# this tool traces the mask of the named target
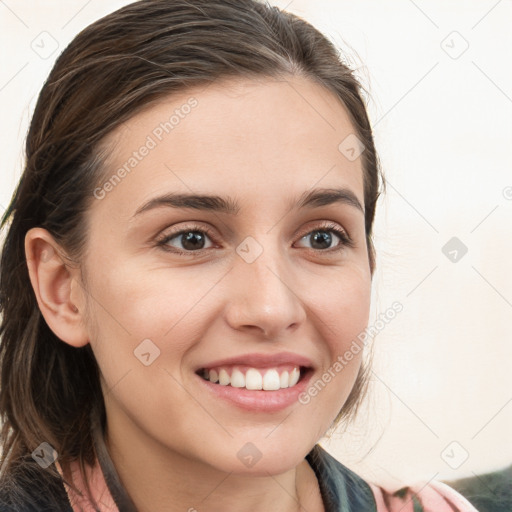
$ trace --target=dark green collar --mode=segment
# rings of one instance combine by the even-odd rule
[[[366,482],[360,477],[338,461],[318,444],[307,454],[306,459],[314,471],[317,477],[326,512],[376,512],[376,504],[372,490]]]

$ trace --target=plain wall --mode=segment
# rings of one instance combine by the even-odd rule
[[[388,183],[387,195],[379,202],[375,227],[377,270],[374,280],[371,326],[397,300],[404,309],[380,331],[372,344],[375,356],[370,393],[356,422],[345,432],[338,430],[321,444],[360,475],[392,487],[405,479],[452,479],[503,467],[512,463],[512,274],[508,268],[512,259],[512,64],[511,1],[401,1],[289,0],[269,2],[307,19],[327,35],[346,55],[370,93],[369,111],[382,164]],[[0,211],[5,209],[21,172],[25,133],[38,93],[56,57],[82,28],[129,1],[6,0],[0,4],[0,44],[2,48],[0,79],[1,138]]]

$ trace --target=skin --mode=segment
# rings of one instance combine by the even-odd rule
[[[40,308],[49,326],[62,341],[77,347],[90,343],[101,369],[107,416],[107,445],[122,481],[140,511],[206,510],[211,511],[297,511],[299,502],[309,511],[323,510],[316,477],[304,457],[330,427],[353,386],[361,361],[361,352],[307,404],[296,403],[282,411],[271,413],[245,411],[207,395],[199,384],[194,370],[210,361],[235,355],[289,351],[308,357],[315,367],[312,383],[348,349],[353,339],[367,326],[370,305],[371,281],[363,213],[351,205],[339,203],[301,210],[288,206],[311,188],[349,188],[364,206],[362,159],[348,160],[337,147],[354,129],[345,108],[336,97],[321,86],[303,77],[282,79],[230,79],[182,92],[150,106],[110,134],[104,143],[112,152],[105,174],[106,180],[139,148],[156,127],[193,95],[199,104],[120,182],[88,211],[89,240],[82,264],[89,278],[82,284],[79,270],[62,259],[62,250],[44,228],[34,228],[27,233],[25,246],[31,279]],[[151,198],[168,191],[230,196],[241,204],[238,215],[162,206],[133,217],[137,209]],[[206,238],[203,253],[175,254],[158,247],[155,240],[192,224],[210,228],[215,239]],[[343,246],[334,234],[327,249],[315,248],[313,236],[329,220],[353,239],[354,247]],[[147,367],[134,356],[134,350],[147,337],[160,349],[160,355]],[[235,250],[248,235],[254,238],[264,250],[256,260],[248,264]],[[236,454],[249,441],[263,454],[251,468],[242,464]],[[183,236],[177,236],[166,245],[184,250]]]

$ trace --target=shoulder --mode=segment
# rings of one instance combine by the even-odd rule
[[[324,500],[327,512],[341,510],[351,512],[479,512],[476,508],[460,494],[446,484],[437,481],[425,482],[419,482],[393,491],[387,490],[365,480],[340,462],[319,445],[316,445],[306,458],[316,473]]]
[[[377,505],[377,512],[428,512],[432,511],[439,512],[478,512],[476,508],[464,497],[452,488],[445,484],[439,481],[431,481],[429,482],[418,482],[395,491],[386,490],[381,487],[370,483]]]
[[[512,465],[508,467],[494,472],[476,474],[472,477],[468,477],[448,482],[448,484],[470,500],[481,512],[510,512],[512,509]]]

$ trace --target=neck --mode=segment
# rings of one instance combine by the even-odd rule
[[[258,476],[222,472],[208,464],[172,451],[140,433],[123,428],[122,435],[113,435],[112,431],[106,433],[105,440],[110,455],[122,483],[135,505],[138,512],[199,512],[205,510],[212,512],[260,512],[271,510],[279,510],[285,512],[295,512],[299,511],[318,512],[324,510],[315,474],[305,459],[297,466],[281,474]]]

